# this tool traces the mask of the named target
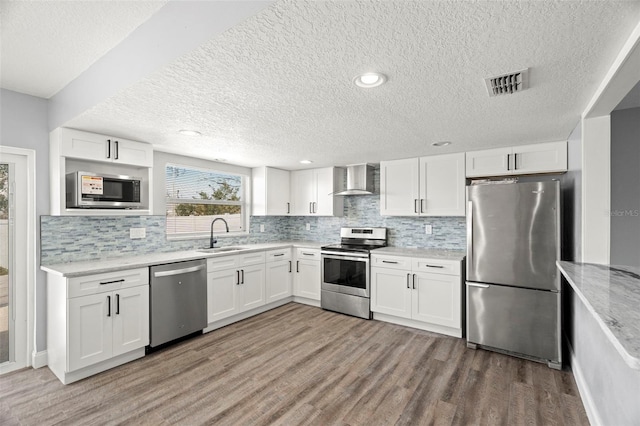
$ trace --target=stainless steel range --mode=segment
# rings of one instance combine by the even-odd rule
[[[321,247],[322,266],[321,271],[321,308],[367,319],[371,319],[370,302],[370,250],[387,246],[387,228],[341,228],[341,243]]]

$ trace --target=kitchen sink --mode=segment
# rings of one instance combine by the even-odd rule
[[[219,247],[217,248],[209,248],[197,250],[197,252],[206,253],[220,253],[244,250],[244,248],[242,247]]]

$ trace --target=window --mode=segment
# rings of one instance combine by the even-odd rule
[[[166,231],[168,236],[194,236],[209,235],[212,221],[217,218],[221,218],[227,222],[230,233],[244,232],[247,227],[246,220],[245,191],[245,176],[211,170],[197,169],[192,167],[167,164],[165,172],[166,184]],[[214,231],[219,235],[227,230],[221,220],[214,225]]]

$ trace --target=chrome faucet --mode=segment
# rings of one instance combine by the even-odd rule
[[[217,243],[217,239],[214,238],[213,231],[213,226],[216,221],[220,220],[224,222],[226,229],[227,234],[229,231],[229,227],[227,221],[223,218],[218,217],[214,219],[211,223],[210,245],[210,248],[214,248],[216,243]]]

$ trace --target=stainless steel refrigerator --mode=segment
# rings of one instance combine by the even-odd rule
[[[467,312],[467,346],[473,348],[480,347],[546,363],[552,368],[560,369],[562,364],[561,349],[561,288],[560,279],[556,266],[556,260],[560,259],[560,183],[552,180],[543,182],[500,181],[472,184],[467,187],[468,199],[467,224],[467,275],[466,290]]]

